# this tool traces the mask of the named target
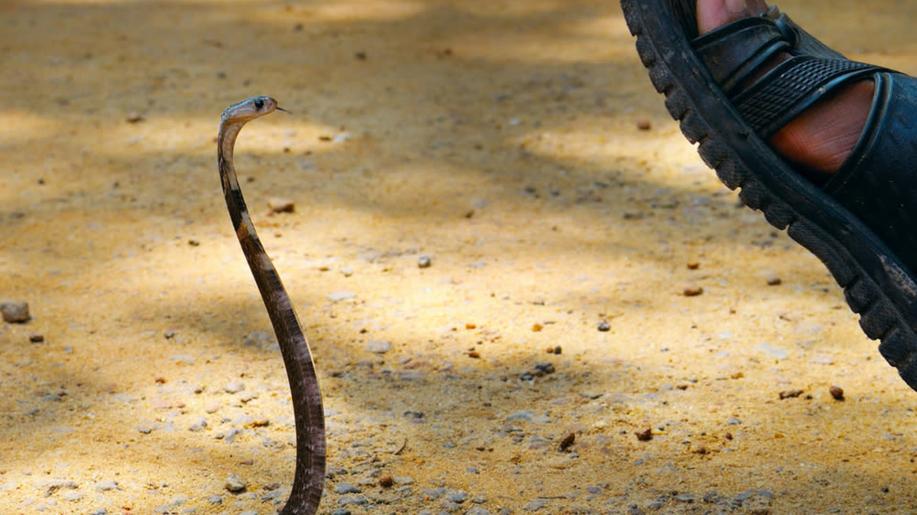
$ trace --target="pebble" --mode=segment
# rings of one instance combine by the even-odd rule
[[[774,273],[770,271],[770,273],[765,274],[765,278],[767,285],[772,286],[778,286],[782,284],[782,279]]]
[[[428,268],[432,266],[432,260],[430,256],[425,255],[421,255],[418,259],[417,263],[419,268],[423,269]]]
[[[114,490],[117,490],[119,487],[117,482],[110,480],[102,481],[96,483],[96,490],[102,492]]]
[[[648,119],[639,119],[636,123],[636,128],[637,126],[638,130],[644,131],[648,131],[652,129],[652,122]]]
[[[356,298],[356,294],[352,292],[348,291],[336,291],[328,295],[328,299],[333,302],[338,302],[347,300],[351,300]]]
[[[268,200],[268,206],[272,213],[293,213],[295,210],[295,205],[294,201],[289,199],[278,197],[273,197]]]
[[[646,430],[636,432],[635,434],[638,440],[644,442],[649,441],[653,439],[653,434],[651,428],[647,428]]]
[[[466,491],[458,490],[451,490],[446,493],[446,498],[450,501],[457,504],[461,504],[465,502],[469,497]]]
[[[559,445],[559,451],[563,452],[570,448],[575,442],[575,433],[571,433],[564,437],[561,441]]]
[[[247,486],[245,482],[238,476],[234,474],[230,474],[226,479],[224,486],[226,490],[232,493],[240,493],[245,491]]]
[[[137,431],[143,434],[149,434],[153,431],[154,427],[149,423],[141,423],[136,427]]]
[[[781,391],[779,394],[779,398],[782,400],[800,397],[805,391],[798,389],[793,390]]]
[[[556,370],[553,364],[549,363],[539,363],[534,366],[536,374],[547,375],[553,374]]]
[[[43,343],[45,340],[44,336],[40,334],[31,334],[29,337],[29,341],[32,343]]]
[[[338,483],[334,488],[334,492],[338,494],[343,494],[360,493],[361,491],[359,488],[352,484],[348,483]]]
[[[351,515],[350,511],[344,508],[338,508],[332,512],[332,515]]]
[[[205,417],[198,417],[189,427],[189,431],[195,432],[199,432],[207,427],[207,423]]]
[[[611,328],[610,324],[606,321],[602,321],[598,324],[597,328],[599,332],[609,332]]]
[[[144,116],[138,112],[133,111],[129,113],[126,118],[127,123],[135,124],[141,122],[145,120]]]
[[[245,386],[243,382],[239,381],[231,381],[225,385],[223,389],[226,393],[233,394],[237,393],[244,390]]]
[[[45,492],[45,496],[50,496],[59,490],[64,489],[76,489],[80,487],[76,482],[72,480],[54,479],[44,483]]]
[[[365,505],[369,503],[368,499],[362,495],[346,495],[338,498],[338,504],[342,506],[353,505]]]
[[[81,492],[66,492],[61,496],[64,500],[72,502],[76,502],[83,498]]]
[[[394,478],[390,475],[386,474],[379,478],[379,485],[384,488],[391,488],[395,483]]]
[[[844,390],[840,387],[836,386],[832,386],[829,388],[829,392],[833,398],[837,401],[845,401],[845,394]]]
[[[525,505],[523,509],[528,512],[535,512],[539,511],[547,506],[548,501],[544,499],[536,499],[529,502]]]
[[[0,312],[4,321],[10,323],[27,323],[31,318],[29,311],[29,306],[27,302],[5,302],[0,304]]]
[[[755,347],[756,349],[772,358],[779,360],[785,359],[789,356],[789,352],[785,349],[778,347],[772,345],[768,343],[762,343]]]
[[[483,508],[476,506],[477,507],[473,507],[464,513],[466,514],[464,515],[490,515],[489,511]]]
[[[220,505],[224,502],[222,496],[216,495],[212,495],[207,498],[208,503],[212,505]]]
[[[382,354],[386,353],[390,351],[392,346],[391,342],[383,340],[371,340],[366,343],[366,350],[370,352],[378,354]]]
[[[696,297],[702,295],[704,292],[704,288],[697,286],[688,286],[683,291],[683,295],[687,297]]]
[[[433,500],[437,499],[441,497],[446,493],[446,489],[442,487],[432,488],[424,489],[422,493],[425,499],[429,500]]]

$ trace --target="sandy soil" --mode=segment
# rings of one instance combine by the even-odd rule
[[[307,325],[326,399],[331,474],[322,510],[393,513],[539,510],[543,513],[653,511],[912,513],[917,510],[917,399],[863,336],[822,264],[737,203],[702,164],[666,115],[637,60],[617,3],[573,0],[482,1],[358,0],[264,2],[67,0],[0,3],[0,297],[29,301],[34,319],[26,325],[0,324],[0,513],[272,512],[287,493],[295,456],[287,384],[266,316],[227,219],[215,166],[214,130],[222,107],[251,94],[270,94],[296,113],[255,122],[242,133],[236,161],[263,237]],[[857,57],[917,73],[916,2],[794,0],[783,6],[828,42]],[[294,199],[296,213],[269,217],[263,212],[272,195]],[[240,476],[248,490],[234,495],[223,488],[228,474]],[[519,377],[545,362],[557,371],[527,382]],[[846,390],[846,402],[833,401],[827,389],[836,384]],[[386,354],[366,350],[375,341],[392,342]],[[703,296],[684,297],[685,287],[703,287]],[[655,438],[639,442],[634,433],[649,428]],[[386,474],[397,480],[389,490],[377,485]],[[430,269],[416,266],[421,254],[433,258]],[[576,441],[563,453],[559,443],[571,433]],[[796,389],[801,396],[780,401],[779,393]]]

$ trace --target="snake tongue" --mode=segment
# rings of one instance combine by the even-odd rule
[[[274,108],[278,111],[284,112],[288,114],[292,114],[292,112],[286,109],[282,108],[278,106],[278,107]]]

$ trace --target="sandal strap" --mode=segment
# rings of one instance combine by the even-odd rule
[[[917,165],[917,79],[897,73],[884,72],[875,75],[876,94],[863,134],[847,161],[825,187],[825,191],[853,213],[875,232],[913,274],[917,273]],[[911,287],[917,297],[917,286]],[[908,276],[904,273],[892,275]]]
[[[728,24],[712,31],[696,39],[692,43],[695,50],[702,59],[715,80],[728,95],[747,80],[765,63],[773,56],[780,52],[789,52],[796,42],[797,33],[787,24],[779,24],[766,17],[750,17]]]
[[[795,56],[778,65],[746,89],[732,96],[732,101],[738,111],[759,136],[766,139],[818,101],[844,85],[885,70],[876,66],[843,59],[832,59],[809,56]]]
[[[809,55],[819,57],[837,59],[845,59],[844,55],[829,47],[806,31],[792,20],[789,16],[784,13],[776,6],[771,6],[765,16],[776,24],[781,32],[788,34],[793,33],[792,39],[795,40],[795,51],[800,55]]]

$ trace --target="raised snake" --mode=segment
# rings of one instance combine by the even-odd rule
[[[218,148],[218,164],[226,203],[233,226],[259,290],[279,343],[291,390],[296,432],[296,462],[294,480],[290,496],[281,511],[282,514],[313,514],[317,511],[322,494],[325,470],[325,433],[321,393],[309,346],[288,295],[277,272],[259,239],[245,203],[236,175],[233,162],[233,152],[236,139],[243,126],[249,121],[280,109],[273,97],[260,96],[249,98],[226,108],[222,113],[217,142]]]

